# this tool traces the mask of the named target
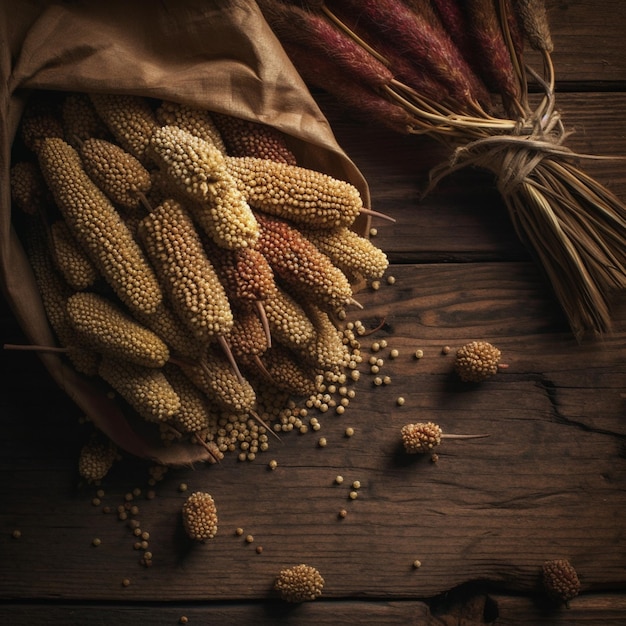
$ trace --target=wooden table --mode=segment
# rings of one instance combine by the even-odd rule
[[[57,389],[33,354],[2,353],[3,391],[0,401],[3,429],[0,451],[0,621],[9,624],[175,624],[185,615],[191,624],[626,624],[626,404],[626,311],[623,298],[615,303],[615,331],[600,340],[575,342],[545,280],[517,239],[488,175],[470,170],[453,175],[424,200],[418,199],[429,169],[446,156],[442,149],[421,138],[397,136],[359,121],[320,98],[339,141],[369,181],[374,207],[396,218],[396,224],[378,221],[375,242],[389,254],[396,283],[360,293],[362,322],[371,326],[384,317],[384,329],[361,340],[365,355],[374,341],[387,340],[381,373],[392,377],[389,385],[375,386],[366,368],[355,388],[358,393],[344,415],[322,414],[319,433],[288,434],[253,462],[239,462],[231,455],[218,465],[170,470],[148,498],[148,462],[124,458],[104,481],[100,506],[91,504],[98,488],[80,483],[76,459],[87,432],[77,408]],[[561,2],[548,1],[553,31],[560,109],[573,134],[568,145],[581,152],[626,156],[626,5],[618,0]],[[510,367],[482,385],[463,385],[451,374],[452,356],[442,354],[442,346],[455,348],[474,338],[496,343]],[[490,433],[489,439],[444,442],[437,463],[403,454],[398,431],[408,421],[437,421],[446,432]],[[209,490],[219,507],[219,533],[211,542],[190,547],[179,523],[184,484],[191,490]],[[294,607],[281,602],[271,588],[279,569],[302,562],[318,567],[325,580],[323,598]],[[546,604],[538,583],[543,561],[567,557],[577,569],[583,588],[567,609]],[[142,567],[132,531],[115,511],[135,489],[141,531],[148,531],[153,567]],[[587,163],[587,171],[626,199],[625,162]],[[1,312],[2,342],[19,342],[23,336],[5,303]],[[350,484],[359,480],[357,499],[349,499]]]

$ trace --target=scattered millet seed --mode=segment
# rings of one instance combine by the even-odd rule
[[[139,507],[135,505],[130,508],[130,514],[133,515],[138,515],[139,513]]]
[[[141,495],[141,489],[137,487],[138,488],[133,489],[133,496],[137,497]]]
[[[378,342],[374,342],[373,344],[372,342],[371,348],[370,348],[372,352],[378,352],[381,348],[381,344]]]
[[[274,470],[277,468],[278,464],[277,460],[271,459],[268,465],[269,469]]]
[[[100,546],[101,544],[101,540],[98,538],[94,538],[92,541],[92,545],[95,547]]]
[[[370,369],[370,373],[374,374],[378,374],[380,370],[380,368],[378,365],[374,364],[375,365],[372,365]]]
[[[110,506],[105,506],[102,508],[102,512],[105,514],[109,514],[111,511],[112,510]]]
[[[261,546],[257,546],[256,548],[256,552],[257,554],[261,554],[263,551],[263,547]]]
[[[121,583],[123,587],[128,587],[130,584],[130,579],[126,578],[122,579]]]
[[[379,343],[381,348],[386,348],[388,345],[388,343],[386,339],[381,339]]]
[[[415,358],[419,360],[419,359],[423,358],[424,354],[423,350],[421,349],[417,349],[414,354]]]
[[[148,547],[148,542],[144,540],[140,542],[140,549],[146,550]]]
[[[339,404],[336,408],[335,410],[336,414],[337,414],[341,415],[345,413],[345,405],[343,404]]]
[[[389,376],[384,376],[382,380],[383,384],[386,385],[390,384],[391,382],[391,377]]]
[[[403,406],[405,403],[405,398],[400,396],[396,400],[396,404],[399,406]]]
[[[449,354],[451,350],[450,346],[444,346],[441,351],[443,355],[447,355]]]
[[[95,506],[99,506],[101,504],[101,500],[98,498],[93,498],[92,501],[92,505]]]
[[[149,540],[150,536],[149,532],[145,531],[141,533],[141,538],[146,541]]]
[[[252,543],[254,540],[254,536],[250,534],[248,535],[247,535],[245,539],[246,543]]]
[[[391,285],[395,284],[396,280],[395,276],[391,275],[390,274],[387,278],[387,282],[390,286]]]
[[[181,492],[183,492],[187,491],[188,487],[189,486],[185,483],[181,483],[178,488],[178,490]]]
[[[378,377],[378,376],[374,378],[373,383],[376,386],[381,386],[383,382],[383,381],[382,377]]]
[[[99,499],[100,498],[104,497],[105,493],[104,490],[100,489],[98,491],[97,489],[96,495]]]
[[[399,351],[396,349],[392,349],[389,354],[390,358],[394,359],[398,357],[399,355]]]
[[[339,475],[338,474],[335,478],[335,483],[338,484],[342,484],[344,480],[343,476]]]
[[[133,494],[129,492],[125,494],[124,498],[126,502],[129,502],[133,500]]]
[[[131,519],[128,523],[129,528],[132,530],[138,529],[140,527],[140,523],[139,520],[133,519],[132,521]]]
[[[358,381],[360,377],[360,371],[355,369],[356,370],[352,370],[350,375],[352,380],[354,381]]]
[[[422,565],[420,560],[416,559],[413,563],[413,567],[416,569],[419,569],[421,566]]]
[[[432,463],[437,463],[439,459],[439,458],[438,454],[434,453],[433,452],[430,459]]]
[[[359,489],[361,486],[361,484],[359,480],[355,480],[352,484],[353,489]]]
[[[352,437],[354,434],[355,433],[354,428],[350,427],[347,427],[345,431],[345,436],[348,437]]]
[[[123,511],[118,514],[118,519],[123,521],[127,519],[128,517],[128,513],[127,515],[126,511]]]
[[[146,499],[151,500],[155,498],[156,496],[156,492],[153,490],[148,490],[146,494]]]
[[[369,234],[371,237],[375,237],[378,233],[377,229],[375,228],[370,228]]]
[[[349,496],[349,498],[353,500],[357,498],[358,496],[358,492],[353,490],[354,491],[350,491]]]
[[[14,529],[12,533],[12,537],[15,539],[20,539],[22,535],[21,531],[17,529]]]
[[[185,616],[181,616],[179,619],[179,623],[182,624],[187,624],[188,622],[188,618]]]
[[[146,551],[143,556],[144,556],[144,559],[148,560],[152,560],[153,557],[152,552],[148,551]]]
[[[345,509],[341,509],[338,513],[338,517],[342,519],[346,517],[347,515],[347,510]]]
[[[133,545],[133,548],[136,550],[140,550],[141,548],[141,543],[140,541],[136,541]]]

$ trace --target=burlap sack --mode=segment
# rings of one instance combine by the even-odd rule
[[[369,203],[365,181],[337,144],[327,122],[265,22],[255,3],[247,0],[163,0],[158,2],[121,0],[48,2],[0,0],[0,33],[2,37],[0,122],[2,130],[0,205],[0,278],[6,297],[26,335],[33,344],[54,345],[54,337],[46,319],[31,270],[17,235],[12,228],[9,180],[11,148],[25,103],[32,90],[49,90],[126,93],[178,101],[251,120],[265,122],[285,132],[300,164],[354,183]],[[109,437],[129,453],[166,464],[183,464],[206,458],[201,446],[179,445],[166,448],[142,435],[111,400],[91,381],[77,374],[59,355],[40,355],[51,376]]]

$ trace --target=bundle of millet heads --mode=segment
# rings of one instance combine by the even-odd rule
[[[164,444],[197,442],[217,461],[228,451],[238,452],[241,459],[251,459],[269,446],[268,438],[292,408],[293,397],[311,396],[330,380],[343,383],[358,342],[347,340],[342,324],[347,308],[360,306],[353,296],[355,282],[380,278],[387,268],[387,256],[368,239],[353,230],[356,217],[368,211],[354,185],[320,172],[299,166],[283,135],[271,127],[178,103],[128,95],[42,92],[33,96],[23,116],[11,176],[13,204],[21,209],[21,234],[57,345],[35,347],[61,351],[77,371],[113,391],[142,423],[154,424]]]
[[[611,329],[611,295],[626,289],[626,207],[613,193],[583,171],[577,162],[598,156],[577,154],[565,145],[568,134],[556,106],[555,75],[551,54],[554,46],[543,0],[258,0],[261,9],[299,72],[306,82],[331,94],[352,112],[377,121],[395,132],[430,136],[450,148],[450,160],[432,169],[429,190],[450,173],[462,167],[477,167],[491,172],[519,237],[544,269],[574,334],[579,338],[585,333],[600,334]],[[525,47],[528,43],[539,60],[537,70],[526,63]]]

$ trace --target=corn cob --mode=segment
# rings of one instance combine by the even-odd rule
[[[14,204],[24,212],[31,215],[44,212],[52,203],[51,195],[46,185],[40,170],[37,164],[31,161],[23,161],[15,163],[11,169],[10,174],[11,197]]]
[[[272,382],[277,388],[292,394],[306,396],[313,394],[316,390],[315,378],[317,373],[313,368],[301,365],[301,359],[282,345],[277,344],[263,354],[261,358],[262,363]]]
[[[142,418],[151,422],[162,422],[172,417],[180,408],[180,399],[166,378],[162,370],[150,367],[143,367],[123,360],[106,357],[100,362],[99,375],[132,406]]]
[[[209,428],[210,422],[211,410],[206,397],[176,366],[169,364],[163,370],[166,378],[180,399],[180,407],[170,419],[170,423],[178,430],[184,433],[194,433]]]
[[[75,148],[78,149],[83,141],[92,138],[110,139],[111,135],[107,128],[96,112],[88,96],[82,93],[70,93],[64,99],[61,105],[61,114],[64,133],[67,142]]]
[[[144,244],[148,255],[154,265],[176,313],[198,340],[207,341],[216,336],[227,334],[232,327],[233,319],[231,308],[225,291],[210,261],[205,254],[200,238],[189,216],[177,201],[166,201],[154,210],[141,221],[139,228],[140,237]]]
[[[292,296],[277,286],[274,291],[268,295],[264,301],[264,307],[272,337],[284,345],[293,348],[301,348],[311,343],[315,336],[315,328],[302,307]]]
[[[229,249],[236,249],[254,245],[258,237],[258,226],[251,210],[226,167],[223,155],[215,146],[179,128],[172,126],[161,127],[154,133],[151,145],[155,158],[170,180],[193,201],[187,205],[202,228],[219,246]]]
[[[331,259],[331,261],[349,277],[358,276],[373,279],[381,278],[388,267],[388,259],[384,252],[378,248],[368,239],[359,235],[346,227],[330,230],[316,230],[310,229],[302,231],[306,238]]]
[[[85,170],[98,187],[108,196],[111,201],[129,210],[137,209],[151,186],[152,182],[149,171],[132,155],[119,146],[104,139],[86,139],[81,145],[79,150]]]
[[[90,94],[90,99],[98,114],[120,145],[143,163],[145,164],[151,136],[159,126],[154,113],[147,100],[138,96],[114,94]]]
[[[26,249],[48,320],[61,346],[67,349],[66,354],[78,372],[91,376],[97,373],[99,357],[93,350],[87,349],[72,326],[66,310],[66,301],[71,292],[70,288],[63,281],[55,269],[46,244],[45,235],[40,228],[32,228],[26,239]]]
[[[169,351],[166,344],[154,333],[141,325],[106,298],[90,292],[78,292],[69,297],[66,304],[68,315],[74,328],[84,340],[86,344],[95,350],[114,358],[125,359],[134,364],[146,367],[160,368],[169,360]]]
[[[312,227],[325,228],[350,225],[364,209],[359,191],[351,184],[315,170],[253,157],[226,157],[226,163],[236,182],[238,189],[247,201],[254,209]]]
[[[257,218],[260,226],[260,234],[258,249],[264,254],[275,273],[305,301],[319,301],[334,310],[341,310],[347,305],[353,302],[351,285],[345,275],[336,267],[326,255],[321,252],[296,229],[283,220],[259,214]]]
[[[226,154],[226,148],[222,139],[220,132],[216,126],[213,115],[206,110],[193,107],[183,104],[167,101],[163,101],[157,109],[156,114],[159,123],[163,126],[176,126],[214,145],[224,154]]]
[[[47,139],[41,145],[39,156],[42,172],[67,223],[76,238],[91,258],[97,268],[119,297],[133,312],[138,311],[149,313],[154,312],[161,301],[162,296],[156,277],[131,233],[112,204],[84,172],[79,155],[70,145],[59,139]]]
[[[254,389],[246,379],[238,377],[231,369],[227,360],[217,352],[208,350],[201,364],[190,364],[182,361],[179,365],[187,377],[201,390],[206,394],[211,401],[223,408],[246,413],[254,408],[256,400]]]
[[[270,126],[224,114],[213,114],[213,118],[226,145],[228,155],[238,157],[248,156],[261,158],[292,165],[296,165],[296,157],[288,147],[284,135],[274,128]]]
[[[69,286],[76,290],[83,290],[92,286],[98,278],[98,273],[94,265],[77,241],[63,220],[57,220],[50,227],[51,242],[54,260]]]

